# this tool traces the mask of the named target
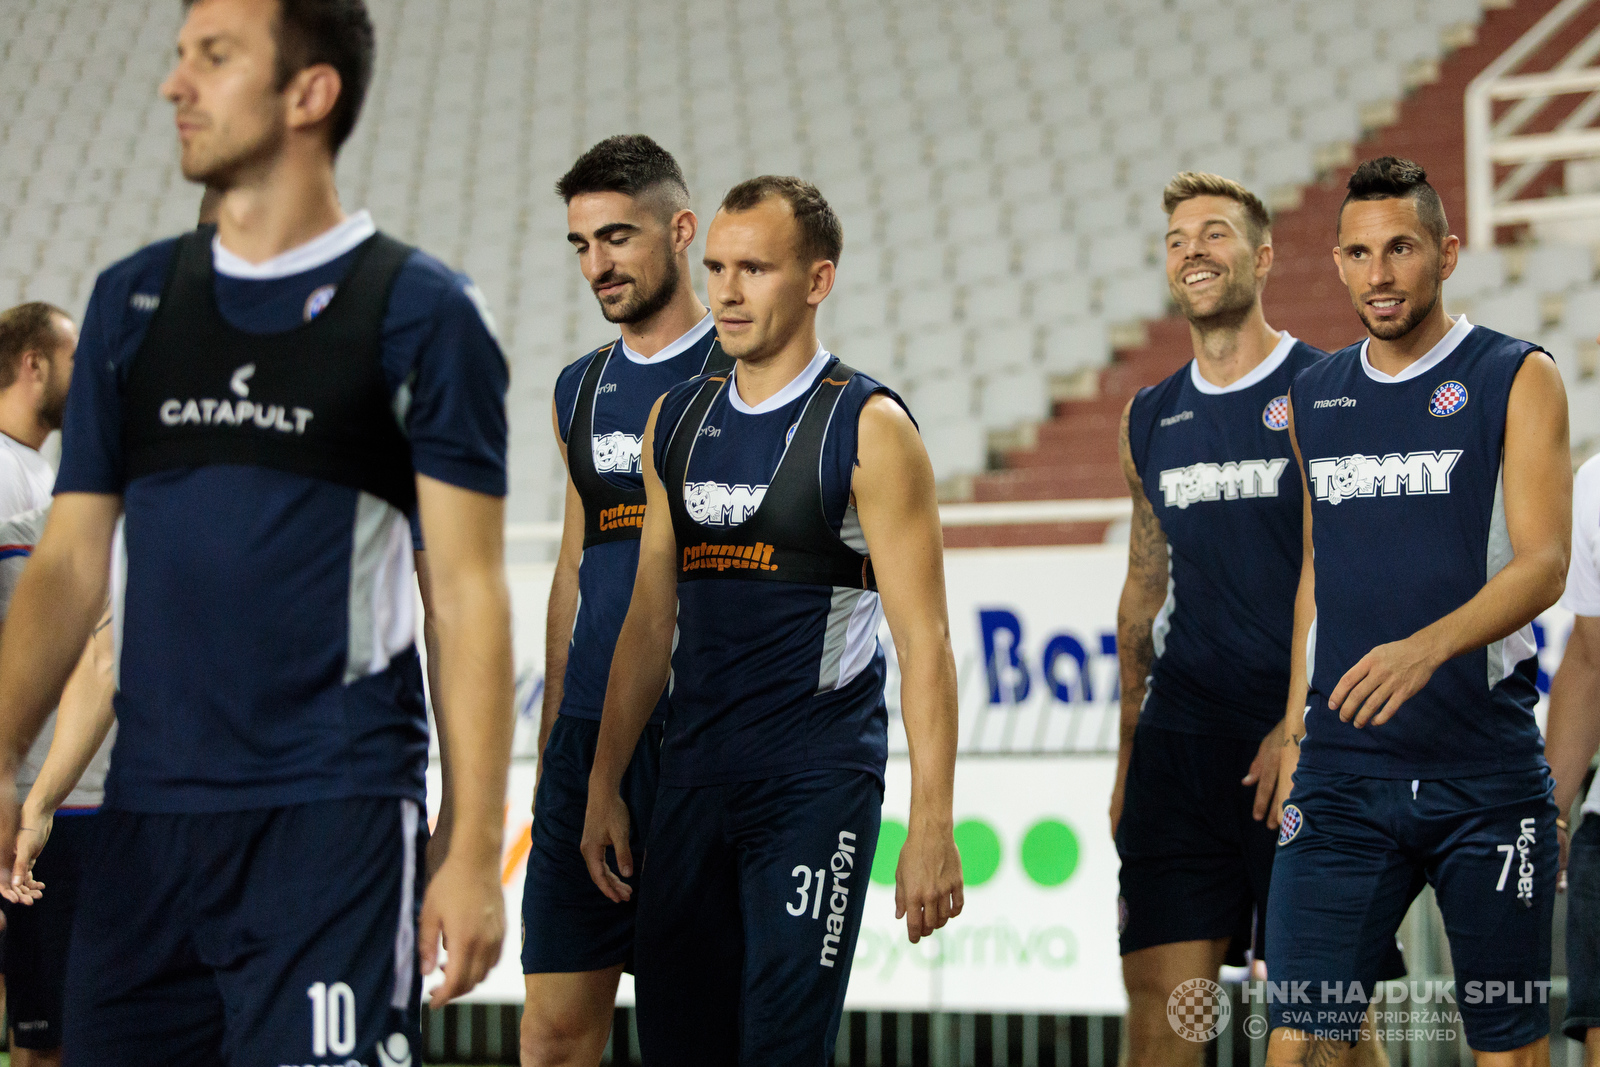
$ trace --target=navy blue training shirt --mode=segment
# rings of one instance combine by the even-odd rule
[[[670,711],[663,742],[662,783],[675,786],[698,786],[759,779],[818,769],[858,769],[883,777],[887,751],[887,712],[884,700],[885,660],[877,638],[882,616],[878,594],[869,590],[749,579],[679,582],[677,628],[669,687]],[[730,381],[697,427],[677,427],[705,379],[690,381],[668,393],[658,417],[654,457],[658,472],[665,471],[666,449],[675,432],[697,435],[682,489],[687,511],[697,526],[719,529],[745,522],[760,506],[816,381],[835,360],[822,350],[794,381],[754,408],[743,403]],[[832,413],[818,467],[826,521],[848,546],[865,554],[867,547],[850,496],[861,408],[874,393],[894,393],[860,372],[849,380]]]
[[[129,480],[124,459],[122,394],[130,367],[161,298],[177,241],[151,245],[100,274],[86,314],[67,408],[57,492],[122,494],[126,521],[126,584],[119,592],[122,633],[116,706],[120,732],[107,784],[106,807],[153,812],[223,811],[359,796],[424,797],[428,739],[417,654],[409,518],[390,503],[356,489],[270,467],[221,463],[178,468]],[[489,496],[506,494],[507,366],[475,287],[425,253],[413,252],[395,279],[382,326],[381,367],[417,473]],[[254,267],[214,244],[215,298],[225,321],[248,334],[286,333],[324,310],[374,226],[364,211],[307,244]]]
[[[709,312],[694,328],[651,358],[640,356],[618,340],[622,358],[612,358],[596,388],[591,446],[597,474],[625,489],[643,490],[641,457],[644,431],[655,402],[671,388],[701,373],[716,338],[713,319]],[[579,571],[579,602],[568,652],[560,714],[594,720],[600,720],[614,650],[630,601],[639,558],[639,541],[635,538],[591,545],[583,550]],[[592,361],[612,348],[609,344],[579,359],[562,370],[555,387],[555,404],[561,440],[568,441],[582,380]],[[664,692],[651,718],[658,724],[665,718],[668,702]]]
[[[1205,381],[1193,361],[1167,379],[1138,393],[1129,411],[1129,444],[1143,487],[1169,544],[1168,595],[1152,626],[1154,655],[1140,722],[1165,729],[1257,741],[1284,717],[1289,679],[1294,604],[1302,558],[1302,488],[1287,429],[1289,387],[1296,375],[1327,355],[1285,334],[1266,359],[1237,382],[1222,388]]]
[[[1469,324],[1463,315],[1434,349],[1393,378],[1370,367],[1366,341],[1342,350],[1303,373],[1291,388],[1295,425],[1310,490],[1317,616],[1307,651],[1310,685],[1301,766],[1373,777],[1431,779],[1529,769],[1544,765],[1542,740],[1535,720],[1537,660],[1531,627],[1449,660],[1384,725],[1354,728],[1326,706],[1343,675],[1375,646],[1407,638],[1468,602],[1513,556],[1504,516],[1501,481],[1507,405],[1513,380],[1535,345]]]

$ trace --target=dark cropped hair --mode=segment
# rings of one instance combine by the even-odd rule
[[[590,193],[617,192],[637,199],[647,193],[661,195],[667,216],[689,205],[689,192],[680,166],[671,154],[647,135],[615,135],[599,142],[583,153],[556,185],[556,193],[568,204],[577,196]]]
[[[20,368],[22,355],[28,351],[36,351],[48,357],[53,356],[58,342],[55,323],[57,317],[72,322],[69,314],[58,307],[42,301],[32,301],[0,312],[0,389],[7,389],[16,381]]]
[[[825,260],[838,264],[842,251],[842,226],[837,215],[813,184],[797,177],[765,175],[742,182],[730,189],[721,205],[722,211],[737,212],[751,210],[769,197],[780,197],[790,205],[800,232],[799,254],[808,261]]]
[[[1372,201],[1388,199],[1413,199],[1422,227],[1437,241],[1442,242],[1448,234],[1448,224],[1442,202],[1435,189],[1428,183],[1426,171],[1415,162],[1392,156],[1385,156],[1361,162],[1347,182],[1347,195],[1341,206],[1339,216],[1341,222],[1344,207],[1354,201]]]
[[[311,66],[325,64],[334,68],[341,78],[341,89],[330,115],[330,146],[336,154],[354,129],[372,78],[375,49],[375,32],[364,0],[279,0],[274,29],[277,57],[276,61],[277,89],[282,91],[296,74]],[[186,11],[198,0],[183,0]]]

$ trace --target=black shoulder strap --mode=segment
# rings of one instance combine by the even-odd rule
[[[735,365],[736,361],[725,353],[720,343],[720,339],[715,339],[711,345],[703,362],[700,374],[716,376],[725,376],[731,374]]]
[[[682,490],[690,457],[698,431],[711,405],[726,387],[731,377],[731,369],[729,374],[707,376],[673,428],[665,449],[665,469],[660,472],[672,503],[675,521],[678,511],[682,509]]]

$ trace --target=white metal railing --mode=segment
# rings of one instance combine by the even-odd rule
[[[1055,500],[942,505],[940,509],[941,524],[946,527],[1088,522],[1114,522],[1131,518],[1131,500],[1127,498]],[[516,543],[549,543],[559,541],[563,529],[560,521],[511,523],[506,526],[506,541]]]
[[[1497,225],[1600,216],[1600,194],[1565,194],[1519,199],[1542,169],[1552,162],[1600,158],[1600,130],[1587,128],[1600,111],[1600,69],[1589,65],[1600,53],[1600,25],[1547,71],[1517,75],[1511,73],[1576,19],[1592,12],[1600,0],[1562,0],[1470,83],[1465,97],[1468,205],[1468,245],[1477,248],[1492,248]],[[1520,132],[1554,97],[1583,94],[1585,99],[1551,131]],[[1515,101],[1497,119],[1493,113],[1497,102]],[[1499,168],[1516,164],[1503,174]]]

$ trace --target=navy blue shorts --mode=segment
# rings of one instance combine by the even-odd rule
[[[594,971],[621,964],[632,971],[636,902],[613,903],[594,885],[580,850],[587,805],[588,787],[600,725],[599,721],[562,715],[556,719],[544,751],[536,794],[522,905],[522,966],[524,974]],[[621,792],[630,813],[630,845],[639,871],[651,822],[659,779],[661,727],[652,725],[645,728],[622,782]],[[637,891],[639,874],[627,880]],[[615,855],[608,851],[608,859],[615,870]]]
[[[1116,840],[1121,865],[1119,909],[1120,949],[1123,955],[1153,946],[1195,940],[1230,939],[1229,963],[1243,964],[1245,950],[1253,947],[1257,958],[1266,958],[1260,935],[1275,850],[1276,831],[1252,817],[1255,787],[1240,785],[1259,749],[1259,741],[1184,733],[1140,724],[1136,731]]]
[[[1429,1005],[1428,1010],[1458,1012],[1470,1048],[1487,1052],[1515,1050],[1549,1034],[1552,921],[1558,864],[1552,781],[1544,768],[1451,780],[1419,781],[1373,778],[1299,768],[1285,810],[1268,911],[1271,984],[1288,983],[1289,996],[1268,996],[1272,1027],[1287,1026],[1333,1040],[1356,1040],[1380,967],[1379,945],[1393,935],[1422,886],[1432,884],[1446,928],[1454,971],[1454,1005]]]
[[[1600,1027],[1600,817],[1585,814],[1571,840],[1568,863],[1566,950],[1568,981],[1567,1011],[1562,1027],[1565,1035],[1579,1042],[1585,1041],[1589,1028]]]
[[[641,1052],[651,1067],[721,1067],[747,1063],[773,1067],[831,1063],[880,825],[882,786],[877,776],[856,770],[825,770],[720,786],[661,788],[639,895],[636,991]]]
[[[35,863],[34,876],[46,886],[43,897],[31,905],[3,904],[8,925],[2,958],[10,1027],[16,1047],[37,1050],[54,1050],[62,1045],[62,1009],[69,941],[82,873],[96,863],[98,816],[92,811],[77,813],[58,811],[48,842]]]
[[[259,1067],[310,1064],[412,1067],[420,1052],[420,981],[416,934],[425,875],[419,862],[428,830],[415,801],[396,798],[357,798],[227,813],[145,814],[106,809],[98,816],[101,847],[98,862],[84,872],[68,970],[64,1048],[73,1067]]]

